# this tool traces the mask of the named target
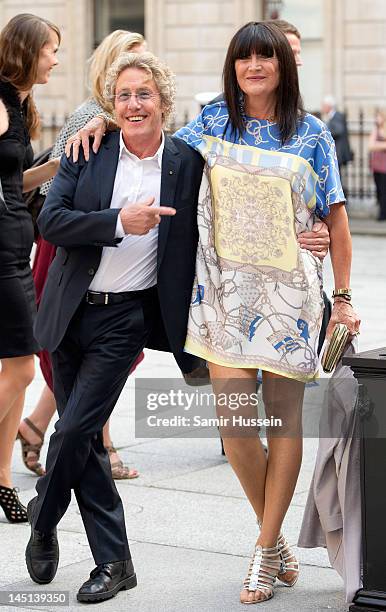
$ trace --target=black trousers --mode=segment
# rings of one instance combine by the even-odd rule
[[[149,289],[119,304],[101,305],[81,304],[73,318],[59,347],[52,355],[55,394],[59,417],[50,440],[46,465],[47,474],[39,479],[36,489],[38,494],[34,520],[35,529],[46,532],[54,528],[67,510],[74,489],[90,546],[96,564],[129,559],[130,555],[125,527],[123,506],[112,477],[109,459],[103,445],[102,429],[109,417],[124,386],[133,363],[143,349],[153,326],[158,303],[155,289]]]
[[[378,220],[386,220],[386,173],[374,172],[374,179],[376,187],[377,199],[380,209],[379,213]]]

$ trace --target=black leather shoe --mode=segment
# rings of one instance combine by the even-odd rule
[[[85,582],[78,591],[77,600],[81,602],[93,602],[106,600],[112,598],[121,590],[134,588],[137,584],[137,580],[131,559],[123,561],[100,564],[90,573],[90,579]]]
[[[55,578],[59,560],[59,549],[56,528],[48,533],[41,532],[33,528],[33,513],[37,497],[28,502],[27,511],[28,519],[31,525],[31,536],[26,549],[26,562],[28,571],[30,576],[33,581],[39,584],[46,584],[51,582]]]

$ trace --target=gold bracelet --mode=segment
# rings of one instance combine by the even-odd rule
[[[338,289],[334,289],[332,295],[333,298],[340,296],[349,296],[351,299],[352,292],[351,288],[340,288]]]

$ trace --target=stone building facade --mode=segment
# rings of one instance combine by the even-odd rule
[[[324,61],[323,83],[325,91],[334,93],[338,100],[349,112],[360,107],[364,109],[366,116],[373,116],[374,108],[386,105],[386,2],[382,0],[324,0],[325,8]]]
[[[62,44],[58,53],[59,65],[52,73],[52,77],[46,86],[35,86],[35,99],[39,109],[47,119],[54,113],[58,118],[58,122],[66,114],[72,111],[85,97],[85,73],[86,61],[90,54],[92,46],[93,19],[91,9],[91,3],[87,0],[0,0],[0,25],[4,25],[15,14],[28,12],[39,15],[52,21],[60,28],[62,35]]]
[[[202,91],[220,91],[222,65],[227,44],[235,30],[248,20],[259,20],[275,5],[279,6],[280,15],[296,24],[302,32],[304,64],[300,72],[301,85],[307,108],[318,110],[323,93],[334,94],[340,106],[352,111],[362,106],[369,115],[377,105],[384,105],[386,96],[386,2],[382,0],[286,0],[277,3],[257,0],[0,0],[0,26],[16,13],[29,11],[51,19],[61,27],[63,40],[59,55],[60,65],[54,72],[48,86],[36,89],[36,97],[40,109],[46,114],[56,113],[59,117],[75,108],[87,95],[85,83],[86,61],[95,45],[112,29],[119,27],[144,30],[150,49],[169,63],[177,75],[178,88],[177,121],[194,115],[199,107],[193,96]]]
[[[199,105],[194,96],[201,92],[221,92],[221,72],[227,45],[232,35],[243,23],[268,17],[272,11],[297,25],[302,34],[302,41],[304,65],[300,70],[300,81],[306,107],[312,111],[319,110],[323,95],[332,94],[337,100],[339,107],[348,111],[354,150],[360,151],[357,160],[363,167],[367,162],[366,139],[358,140],[358,130],[364,131],[365,137],[372,124],[375,107],[386,106],[386,0],[124,0],[0,0],[0,26],[16,13],[32,12],[52,20],[61,28],[63,39],[59,55],[60,66],[55,69],[48,85],[36,88],[35,97],[47,123],[55,113],[57,125],[87,96],[86,81],[86,61],[93,49],[108,32],[119,27],[143,32],[152,51],[167,61],[177,75],[178,93],[176,123],[180,124],[198,113]],[[358,111],[363,108],[364,124],[358,125]]]

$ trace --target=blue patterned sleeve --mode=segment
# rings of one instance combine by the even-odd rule
[[[336,203],[345,202],[345,196],[342,188],[339,171],[334,140],[328,128],[323,124],[315,149],[314,156],[314,169],[318,177],[316,188],[316,212],[319,217],[326,217],[329,213],[329,207]]]
[[[197,150],[198,150],[201,143],[205,127],[204,126],[204,110],[199,115],[185,126],[181,128],[175,132],[174,136],[179,138],[185,141],[188,145]]]

